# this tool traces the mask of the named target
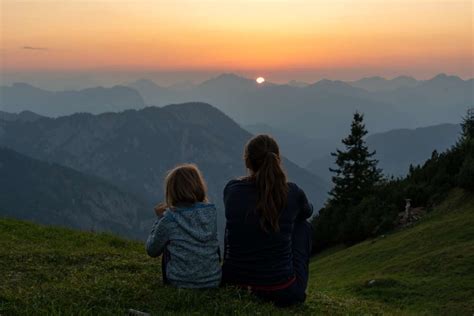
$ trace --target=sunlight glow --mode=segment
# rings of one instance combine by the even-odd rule
[[[258,77],[256,80],[257,83],[260,84],[264,83],[265,81],[266,80],[262,77]]]
[[[119,0],[68,0],[0,0],[0,24],[2,36],[0,40],[0,66],[2,71],[90,71],[100,69],[140,71],[145,70],[179,71],[187,70],[248,72],[254,74],[265,71],[275,81],[279,79],[269,71],[292,71],[302,73],[307,70],[316,70],[331,74],[341,73],[357,75],[373,71],[379,75],[382,69],[386,69],[385,75],[391,76],[405,69],[412,75],[439,72],[439,65],[443,63],[443,71],[472,76],[472,45],[473,41],[472,22],[473,11],[472,0],[340,0],[336,1],[308,0]]]

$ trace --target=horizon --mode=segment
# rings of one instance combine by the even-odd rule
[[[172,75],[170,77],[176,79],[169,81],[167,75],[159,74],[136,74],[124,75],[125,78],[108,80],[106,76],[101,78],[91,75],[95,80],[87,80],[87,77],[82,76],[76,77],[62,77],[66,75],[53,74],[51,78],[45,80],[45,74],[41,73],[37,74],[40,79],[28,76],[20,76],[10,80],[0,77],[0,86],[9,86],[19,83],[25,83],[38,88],[49,90],[78,90],[97,87],[127,86],[131,83],[143,80],[152,82],[160,87],[179,90],[179,85],[183,85],[198,86],[207,81],[219,78],[226,75],[234,76],[248,80],[255,80],[259,77],[252,77],[242,74],[234,72],[220,72],[220,73],[201,75],[199,80],[180,80]],[[264,86],[268,84],[277,85],[290,85],[293,83],[312,85],[325,80],[336,82],[352,83],[363,80],[372,79],[380,79],[388,81],[394,80],[400,78],[407,78],[414,79],[419,82],[428,81],[440,76],[453,77],[457,77],[465,81],[474,79],[474,77],[462,77],[458,75],[444,72],[440,72],[431,76],[422,78],[416,77],[411,75],[403,74],[391,77],[376,75],[360,77],[349,79],[329,78],[325,77],[319,78],[313,81],[307,81],[292,79],[285,81],[272,81],[272,77],[261,76],[266,80]]]

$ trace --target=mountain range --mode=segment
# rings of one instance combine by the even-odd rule
[[[0,120],[7,121],[26,121],[26,122],[30,121],[34,121],[43,117],[44,116],[42,116],[30,111],[23,111],[19,113],[12,113],[1,111],[0,112]]]
[[[391,91],[382,91],[374,93],[374,98],[386,102],[397,105],[397,109],[406,115],[407,120],[411,120],[415,127],[432,125],[446,123],[458,123],[465,114],[467,109],[474,107],[474,79],[464,80],[456,76],[450,76],[441,74],[431,79],[421,82],[412,87],[410,86]]]
[[[357,81],[349,82],[349,84],[355,87],[361,88],[371,92],[389,91],[393,91],[401,88],[414,87],[421,82],[412,77],[406,76],[401,76],[391,79],[387,79],[377,76],[373,77],[363,78]]]
[[[199,103],[189,103],[162,107],[148,107],[141,110],[129,110],[118,113],[107,113],[96,115],[82,113],[56,118],[41,118],[33,121],[11,120],[0,120],[0,144],[33,158],[48,162],[53,162],[102,179],[139,199],[149,208],[151,217],[153,204],[160,202],[163,197],[163,179],[167,170],[182,162],[194,162],[202,169],[209,187],[211,200],[220,207],[219,217],[220,227],[223,228],[222,191],[227,181],[235,177],[247,174],[242,159],[243,147],[252,136],[219,110],[207,104]],[[324,203],[328,187],[326,183],[306,170],[285,159],[284,164],[290,179],[300,185],[317,208]]]
[[[143,203],[131,195],[96,177],[84,174],[72,169],[55,164],[36,160],[6,148],[0,148],[0,215],[35,221],[44,224],[66,226],[84,230],[103,231],[111,232],[132,238],[143,238],[144,232],[149,229],[149,224]]]
[[[347,130],[352,112],[358,110],[366,114],[366,122],[371,132],[381,132],[398,128],[414,128],[444,123],[457,123],[467,108],[474,104],[474,81],[441,74],[427,80],[418,80],[405,76],[399,77],[389,80],[379,77],[367,78],[352,82],[321,80],[315,83],[306,85],[280,85],[267,82],[259,85],[253,80],[230,74],[223,74],[183,91],[179,91],[159,86],[147,79],[128,84],[142,94],[147,104],[162,105],[179,102],[194,101],[201,101],[213,104],[239,123],[243,125],[266,124],[276,128],[293,132],[309,138],[319,138],[326,135],[341,138]]]
[[[414,128],[444,123],[457,123],[467,108],[474,104],[474,81],[441,74],[427,80],[418,80],[405,76],[399,77],[389,80],[379,77],[366,78],[350,82],[323,80],[310,84],[276,84],[269,82],[258,84],[253,80],[232,74],[223,74],[199,84],[190,84],[162,87],[150,80],[144,79],[111,88],[93,88],[77,91],[50,92],[24,84],[15,84],[0,89],[0,110],[11,112],[29,110],[42,115],[56,116],[81,112],[99,113],[141,108],[145,105],[164,106],[168,104],[199,101],[211,104],[221,110],[241,125],[265,124],[310,138],[323,138],[330,137],[339,139],[346,134],[352,114],[355,110],[365,113],[367,126],[374,133],[399,128]]]
[[[442,152],[454,145],[459,138],[461,131],[461,126],[458,124],[442,124],[438,125],[414,129],[397,129],[382,133],[371,134],[367,138],[367,144],[370,151],[376,151],[375,157],[379,162],[379,166],[387,176],[403,176],[407,174],[409,169],[410,164],[415,165],[421,164],[431,157],[432,152],[435,150]],[[334,157],[328,154],[312,161],[307,165],[307,169],[327,181],[331,179],[330,167],[334,167]],[[341,144],[337,148],[342,149]],[[335,148],[331,151],[335,152]]]
[[[41,89],[25,83],[15,83],[10,86],[0,86],[0,110],[17,113],[25,110],[34,112],[41,115],[54,117],[72,114],[77,112],[100,113],[114,111],[121,111],[126,109],[139,108],[143,108],[145,104],[142,97],[137,91],[125,86],[116,86],[108,88],[97,87],[80,90],[74,90],[54,92]]]
[[[362,89],[353,87],[345,82],[324,80],[304,87],[298,87],[268,83],[258,84],[253,80],[230,74],[224,74],[214,78],[210,79],[186,91],[173,91],[168,88],[158,87],[153,82],[141,80],[128,85],[140,92],[147,104],[160,106],[172,103],[195,101],[205,102],[214,105],[240,124],[247,125],[264,123],[277,128],[291,131],[304,136],[317,138],[317,135],[330,135],[341,136],[340,130],[344,130],[350,121],[351,113],[357,109],[367,114],[367,118],[374,130],[395,128],[407,123],[406,115],[399,112],[394,105],[374,99],[370,92]],[[383,119],[387,116],[391,117],[390,123]]]

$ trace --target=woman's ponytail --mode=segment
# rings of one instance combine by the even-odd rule
[[[251,172],[251,178],[253,178],[257,186],[258,198],[256,208],[260,217],[260,223],[263,230],[276,232],[279,231],[279,219],[281,211],[286,205],[287,201],[288,191],[287,177],[281,166],[281,160],[277,143],[273,138],[267,135],[260,135],[255,137],[246,145],[244,157],[247,167]]]

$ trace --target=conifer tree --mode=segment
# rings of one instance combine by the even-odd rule
[[[470,108],[467,112],[466,116],[464,118],[462,123],[461,124],[462,130],[462,134],[461,141],[465,141],[470,139],[474,139],[474,108]]]
[[[334,186],[330,193],[330,204],[333,206],[354,206],[361,202],[364,197],[371,192],[375,184],[379,182],[381,178],[381,172],[377,167],[378,161],[373,158],[375,151],[370,152],[365,142],[364,137],[368,133],[363,122],[363,114],[356,112],[353,117],[350,134],[342,140],[346,150],[337,150],[336,153],[331,153],[336,159],[337,168],[329,170],[335,174],[332,178]]]
[[[461,155],[464,160],[461,165],[460,169],[457,176],[457,184],[461,187],[468,190],[474,191],[474,108],[470,108],[467,112],[467,114],[464,118],[461,124],[462,130],[462,134],[460,140],[457,145],[457,149]]]

